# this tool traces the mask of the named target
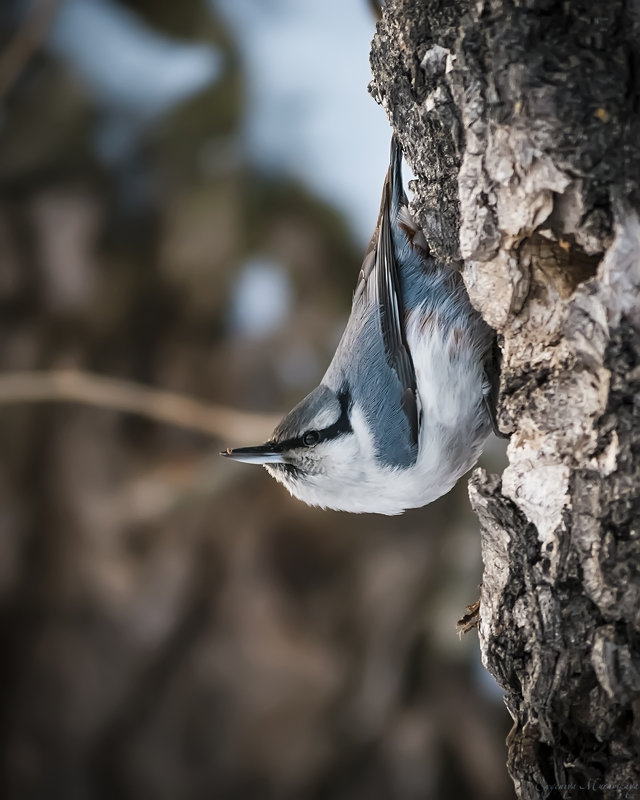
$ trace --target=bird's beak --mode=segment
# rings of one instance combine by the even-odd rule
[[[231,449],[229,448],[219,454],[225,457],[241,462],[256,464],[285,463],[282,453],[277,450],[277,445],[273,443],[267,443],[257,446]]]

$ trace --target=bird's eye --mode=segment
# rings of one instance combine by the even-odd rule
[[[303,444],[308,447],[312,447],[316,445],[320,440],[320,436],[319,432],[314,430],[310,430],[303,435],[302,440]]]

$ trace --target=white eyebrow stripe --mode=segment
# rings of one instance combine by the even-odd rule
[[[341,409],[338,403],[334,404],[332,403],[327,407],[322,408],[313,420],[312,427],[317,430],[323,430],[332,426],[340,419],[341,413]]]

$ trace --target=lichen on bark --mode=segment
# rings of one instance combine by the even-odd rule
[[[503,687],[514,725],[508,741],[508,764],[519,798],[538,798],[574,785],[562,795],[619,797],[625,786],[640,784],[640,427],[640,81],[640,10],[637,4],[616,0],[608,3],[494,0],[389,0],[372,46],[373,93],[385,107],[415,174],[413,208],[434,255],[461,270],[472,301],[499,334],[503,352],[499,422],[510,435],[508,466],[500,478],[477,471],[471,479],[470,497],[480,522],[484,572],[479,632],[483,663]]]

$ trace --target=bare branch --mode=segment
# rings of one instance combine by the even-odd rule
[[[135,383],[74,370],[57,370],[46,372],[25,372],[11,373],[0,376],[0,404],[18,404],[34,402],[55,402],[87,404],[126,413],[132,413],[160,422],[196,431],[216,438],[228,440],[260,440],[266,437],[280,419],[280,415],[259,414],[234,410],[227,407],[205,404],[181,394],[143,386]]]

